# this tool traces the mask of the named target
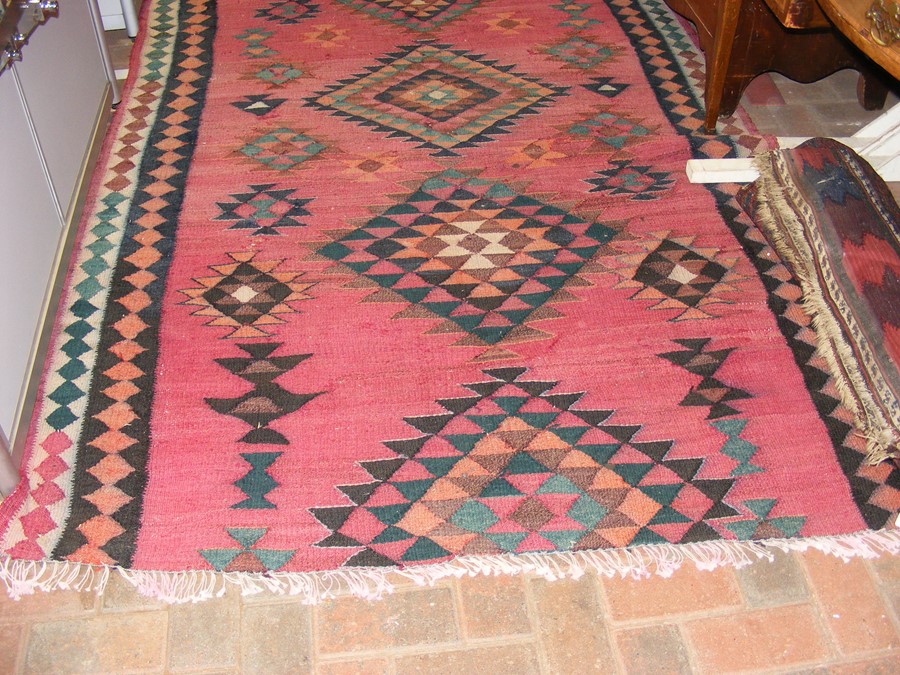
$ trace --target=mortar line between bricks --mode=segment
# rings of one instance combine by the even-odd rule
[[[701,661],[693,642],[690,640],[688,632],[683,622],[677,621],[673,623],[679,635],[684,646],[688,662],[689,670],[692,673],[700,673]]]
[[[685,623],[703,619],[710,619],[721,618],[726,616],[746,613],[763,612],[775,608],[784,608],[809,605],[809,601],[798,600],[781,604],[763,607],[752,607],[742,604],[719,608],[699,610],[695,611],[629,619],[616,619],[610,616],[610,622],[616,630],[623,629],[644,628],[665,623]]]
[[[538,660],[539,671],[542,673],[550,673],[549,662],[543,642],[543,634],[541,630],[541,619],[536,600],[534,596],[532,588],[531,577],[525,576],[523,579],[523,591],[525,599],[527,613],[532,630],[533,642]]]
[[[461,591],[458,578],[452,578],[450,586],[452,602],[455,611],[456,629],[456,633],[458,637],[458,641],[463,644],[467,644],[468,632],[468,624],[463,603]]]
[[[625,662],[615,635],[619,628],[613,618],[611,606],[607,593],[608,592],[599,574],[594,574],[595,597],[602,612],[606,626],[607,637],[618,672],[623,673],[627,673]]]
[[[884,608],[889,619],[894,627],[895,634],[900,639],[900,618],[894,610],[894,604],[888,596],[885,584],[875,568],[872,560],[864,559],[863,563],[872,582],[872,584]]]
[[[896,655],[896,650],[888,650],[876,652],[860,653],[860,658],[845,656],[841,658],[820,660],[814,659],[781,667],[743,671],[740,675],[797,675],[798,669],[807,668],[828,668],[836,666],[844,666],[863,665],[874,660],[881,660]]]
[[[825,611],[822,603],[822,599],[817,585],[809,572],[805,557],[799,553],[794,553],[810,592],[810,605],[816,617],[817,623],[829,649],[829,661],[844,655],[838,644],[837,636],[833,632],[825,615]]]
[[[165,673],[169,668],[168,660],[171,650],[173,623],[171,620],[171,604],[163,609],[165,624],[165,639],[163,643],[162,665]]]
[[[396,645],[379,649],[360,650],[349,652],[338,652],[320,655],[318,659],[318,665],[326,665],[336,662],[380,658],[391,658],[470,650],[483,648],[507,646],[511,644],[526,646],[534,639],[532,635],[526,634],[519,634],[486,638],[474,638],[465,644],[459,641],[400,646]]]
[[[611,613],[611,609],[605,594],[603,586],[599,575],[593,574],[593,581],[594,595],[600,609],[603,621],[607,641],[609,645],[616,668],[617,673],[628,673],[615,633],[616,629],[612,621]]]

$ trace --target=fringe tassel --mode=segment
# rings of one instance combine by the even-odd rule
[[[295,573],[274,572],[270,574],[204,571],[175,572],[136,570],[53,561],[28,561],[5,558],[0,566],[0,577],[13,600],[40,591],[67,590],[103,592],[113,569],[142,595],[173,604],[202,601],[223,595],[229,586],[237,587],[244,596],[264,593],[297,597],[305,604],[315,604],[344,594],[377,601],[394,590],[392,579],[404,578],[424,587],[452,577],[532,574],[550,581],[568,578],[577,579],[589,571],[610,578],[617,576],[639,579],[653,576],[669,577],[686,562],[692,562],[699,570],[709,571],[725,566],[740,568],[762,559],[772,560],[775,549],[787,552],[815,549],[847,561],[857,557],[872,559],[884,554],[900,555],[900,528],[850,534],[799,539],[776,539],[761,541],[715,541],[676,545],[669,544],[647,545],[622,549],[461,557],[441,563],[404,568],[343,568],[331,571]]]

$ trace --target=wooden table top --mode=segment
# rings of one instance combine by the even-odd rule
[[[818,0],[821,7],[825,13],[835,25],[849,40],[894,77],[900,79],[900,41],[888,46],[880,45],[871,38],[870,31],[870,22],[866,16],[867,12],[872,5],[872,0]],[[889,0],[886,4],[890,7],[894,0]]]

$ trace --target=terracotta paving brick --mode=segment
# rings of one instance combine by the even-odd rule
[[[90,673],[152,670],[159,671],[163,666],[163,653],[166,641],[167,614],[163,612],[143,612],[134,614],[108,615],[92,618],[76,618],[34,624],[31,628],[23,671],[30,673]]]
[[[862,560],[856,559],[844,562],[837,558],[814,551],[808,551],[801,558],[814,587],[814,593],[822,608],[822,614],[841,651],[846,654],[890,648],[900,648],[900,641],[890,616],[890,611],[878,593],[866,566]]]
[[[171,606],[169,610],[169,632],[168,669],[175,670],[210,668],[225,668],[237,665],[237,645],[231,637],[237,633],[239,610],[236,593],[229,593],[222,597],[203,602]]]
[[[312,650],[311,619],[311,609],[295,599],[293,603],[283,603],[267,605],[255,604],[244,607],[241,614],[240,641],[242,670],[261,675],[273,673],[301,673],[310,671]]]
[[[10,599],[4,588],[0,587],[0,622],[20,621],[32,617],[52,616],[58,618],[74,614],[89,614],[93,613],[97,600],[95,593],[80,593],[73,591],[36,592],[32,595],[26,595],[17,600]]]
[[[532,627],[527,611],[524,581],[520,576],[490,577],[488,576],[462,577],[458,582],[459,593],[462,601],[462,620],[464,636],[472,638],[481,638],[530,632]]]
[[[21,651],[24,628],[19,625],[5,625],[0,627],[0,672],[5,673],[11,673],[16,672],[16,666],[19,660],[20,651]]]
[[[610,640],[603,611],[599,601],[595,575],[586,575],[578,580],[563,580],[548,582],[542,579],[529,579],[529,588],[537,609],[537,619],[541,640],[551,673],[611,672],[615,666]]]
[[[687,652],[678,628],[670,625],[661,625],[616,632],[614,636],[626,672],[645,675],[681,673],[690,673],[691,669]]]
[[[370,602],[352,597],[343,597],[323,603],[314,609],[316,645],[318,652],[323,654],[381,649],[390,647],[442,643],[458,640],[459,633],[453,596],[449,586],[398,591],[380,601]]]
[[[330,662],[319,663],[315,671],[317,675],[381,675],[390,671],[391,666],[388,660],[380,658],[373,659]]]
[[[105,612],[110,611],[135,611],[143,609],[160,609],[165,607],[163,602],[139,594],[132,585],[123,579],[117,574],[112,573],[100,600],[101,610]]]
[[[734,568],[724,567],[711,571],[698,570],[692,563],[686,563],[669,578],[654,576],[643,579],[622,578],[602,579],[602,583],[613,619],[620,620],[672,617],[681,614],[738,607],[742,602]]]
[[[398,658],[396,662],[396,675],[432,675],[438,673],[473,673],[484,672],[493,675],[526,675],[532,673],[537,674],[541,672],[538,656],[534,646],[529,644],[517,644],[508,646],[477,648],[461,651],[439,652]]]
[[[700,619],[685,624],[687,638],[695,653],[700,672],[715,674],[738,672],[774,667],[797,666],[822,660],[830,653],[820,629],[817,615],[809,606],[797,605],[728,614],[720,617]]]
[[[794,555],[775,550],[773,561],[761,560],[737,571],[737,578],[746,603],[751,607],[761,607],[805,601],[809,599],[809,591],[803,570]]]

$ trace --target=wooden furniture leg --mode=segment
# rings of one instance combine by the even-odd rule
[[[714,133],[720,109],[731,57],[737,25],[743,0],[724,0],[719,3],[716,18],[716,28],[711,51],[707,59],[707,73],[705,91],[706,114],[705,119],[705,130],[709,133]]]
[[[787,27],[773,12],[766,0],[666,0],[668,5],[695,25],[707,63],[705,132],[714,134],[717,117],[730,115],[734,112],[747,85],[757,76],[768,71],[779,72],[798,82],[812,82],[845,68],[855,69],[864,76],[865,81],[860,99],[866,109],[876,109],[883,106],[887,91],[871,63],[822,17],[823,26],[816,22],[814,27],[802,30]]]

